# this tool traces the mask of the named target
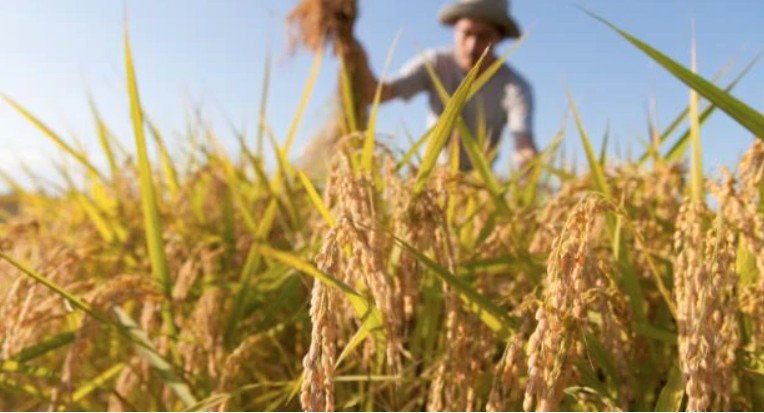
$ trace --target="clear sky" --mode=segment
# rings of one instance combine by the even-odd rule
[[[0,91],[16,99],[66,138],[79,140],[96,157],[99,150],[85,92],[89,89],[107,121],[125,143],[132,145],[126,94],[122,41],[123,17],[127,12],[141,95],[146,111],[174,142],[181,138],[188,102],[201,107],[233,152],[235,146],[225,118],[255,131],[265,53],[269,46],[275,55],[267,120],[280,139],[285,136],[307,77],[312,56],[303,51],[290,58],[285,51],[285,15],[297,2],[289,0],[34,0],[3,0],[0,7]],[[612,151],[642,153],[640,140],[646,138],[647,107],[653,93],[657,98],[658,123],[664,128],[687,103],[688,89],[609,29],[574,7],[576,3],[600,14],[685,64],[689,62],[692,25],[696,27],[700,74],[709,77],[733,58],[737,64],[724,83],[764,47],[764,1],[758,0],[576,0],[514,0],[510,9],[523,28],[532,32],[526,43],[510,59],[510,64],[532,82],[536,99],[535,134],[539,147],[549,144],[567,107],[565,91],[568,87],[579,105],[587,129],[597,147],[609,121],[614,141]],[[416,54],[417,46],[434,47],[451,44],[451,31],[437,22],[436,13],[446,2],[439,0],[359,0],[361,13],[356,32],[368,51],[374,71],[380,74],[388,48],[399,29],[403,32],[392,63],[393,72]],[[56,176],[51,161],[61,159],[57,149],[4,103],[0,102],[0,168],[21,179],[20,161],[47,178]],[[706,169],[712,172],[719,164],[733,165],[754,138],[719,111],[703,130]],[[326,59],[317,87],[296,140],[293,155],[297,154],[328,113],[326,108],[336,86],[336,60]],[[397,135],[400,146],[405,145],[401,124],[418,136],[425,130],[426,105],[420,97],[408,103],[391,103],[382,107],[379,130]],[[764,110],[764,62],[741,81],[734,94],[759,111]],[[578,136],[570,123],[565,150],[583,159]],[[503,153],[512,147],[505,135]],[[507,170],[504,162],[496,170]]]

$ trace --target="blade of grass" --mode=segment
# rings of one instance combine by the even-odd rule
[[[22,363],[15,360],[0,360],[0,373],[9,373],[22,374],[30,377],[47,379],[60,380],[58,374],[46,368]]]
[[[140,329],[133,319],[126,313],[122,309],[117,307],[114,310],[117,317],[120,322],[126,329],[128,335],[136,342],[142,344],[135,347],[139,353],[158,373],[164,382],[173,392],[183,404],[187,407],[195,405],[197,401],[190,388],[186,382],[175,372],[171,364],[161,357],[146,333]]]
[[[250,285],[255,274],[261,264],[261,257],[254,245],[248,253],[244,266],[239,277],[240,283],[240,288],[235,298],[225,335],[225,341],[229,346],[233,345],[233,340],[238,325],[245,311],[245,306],[250,293]],[[277,210],[278,204],[277,199],[272,198],[268,205],[257,229],[254,234],[256,240],[260,241],[266,238],[272,227]]]
[[[68,144],[57,134],[41,121],[10,97],[3,95],[4,100],[47,137],[66,153],[76,160],[94,175],[102,179],[104,178],[99,171],[92,164],[83,153],[77,150]]]
[[[398,162],[397,162],[395,170],[397,172],[409,163],[412,157],[416,156],[419,160],[421,165],[422,160],[420,154],[419,156],[419,151],[423,144],[427,142],[432,133],[434,129],[434,126],[429,129],[415,142]]]
[[[282,151],[286,157],[289,153],[304,113],[313,91],[318,74],[319,74],[324,52],[322,47],[316,53],[307,82],[305,86],[299,103],[286,137],[286,141],[282,149]]]
[[[344,133],[350,134],[359,130],[358,120],[355,109],[354,92],[350,76],[347,69],[347,65],[341,53],[339,58],[340,68],[340,79],[341,95],[347,129]]]
[[[317,269],[314,265],[302,260],[296,256],[287,252],[274,249],[264,244],[259,244],[256,249],[264,256],[277,261],[294,269],[312,277],[330,287],[340,290],[348,300],[356,312],[358,317],[362,322],[362,328],[379,337],[380,334],[384,334],[382,315],[378,308],[366,298],[362,296],[345,283]]]
[[[677,367],[673,367],[670,371],[667,382],[661,392],[655,407],[655,412],[677,412],[681,410],[681,406],[685,390],[685,384],[680,370]]]
[[[583,8],[581,10],[611,28],[644,53],[667,70],[674,76],[724,111],[755,136],[760,139],[764,139],[764,115],[702,77],[695,74],[663,53],[643,42],[602,17]]]
[[[72,394],[72,402],[76,403],[83,399],[115,377],[126,367],[125,363],[118,363],[77,388]]]
[[[702,162],[702,150],[700,134],[700,126],[698,112],[699,97],[697,92],[693,88],[690,91],[689,115],[690,125],[690,139],[692,148],[691,167],[691,195],[694,202],[698,203],[703,202],[705,197],[703,167]],[[694,32],[691,49],[691,69],[694,74],[697,70],[697,47],[695,41]]]
[[[20,271],[57,294],[70,302],[73,306],[78,308],[94,318],[109,325],[110,321],[107,317],[96,311],[87,303],[74,295],[70,293],[60,286],[46,277],[38,273],[25,264],[0,251],[0,259],[4,260]]]
[[[148,118],[144,116],[147,125],[159,152],[161,167],[167,181],[168,188],[171,196],[174,200],[176,198],[180,190],[180,186],[177,172],[171,157],[160,132],[155,123]]]
[[[366,132],[363,149],[361,163],[361,170],[369,173],[372,171],[373,155],[375,147],[376,125],[379,109],[381,99],[383,82],[381,80],[377,85],[372,105]],[[386,57],[382,73],[380,79],[383,79],[391,63],[400,35],[400,30],[396,35],[391,45]]]
[[[612,198],[612,193],[606,181],[601,165],[596,157],[592,146],[584,127],[576,105],[571,95],[569,89],[566,93],[576,124],[585,152],[590,169],[590,172],[594,181],[595,189],[606,197],[606,199],[611,200]]]
[[[417,194],[423,190],[428,179],[436,164],[439,155],[451,134],[457,119],[465,103],[471,87],[488,50],[486,50],[476,65],[467,75],[464,80],[447,103],[443,112],[438,120],[428,141],[428,146],[426,150],[424,158],[415,182],[414,193]]]
[[[302,183],[308,194],[311,201],[316,208],[322,216],[328,225],[332,228],[336,226],[336,221],[333,217],[314,187],[310,180],[302,171],[298,171],[298,175]]]
[[[658,144],[663,144],[681,124],[687,116],[690,109],[686,107],[680,114],[678,114],[670,124],[660,135]],[[755,64],[763,54],[760,52],[736,77],[725,89],[726,92],[731,92],[737,84]],[[731,67],[733,62],[729,62],[716,73],[712,79],[715,84]],[[701,125],[706,118],[716,110],[716,105],[710,104],[701,115]],[[649,150],[639,158],[638,164],[642,165],[651,155]],[[687,131],[682,138],[680,138],[674,147],[687,138],[689,131]]]
[[[109,136],[109,133],[105,123],[102,118],[98,110],[92,95],[88,92],[88,102],[94,119],[96,124],[97,134],[100,144],[109,165],[112,179],[118,175],[119,171],[116,161],[116,157],[113,150]]]
[[[43,401],[50,401],[50,396],[42,392],[30,384],[24,383],[20,383],[14,380],[0,376],[0,386],[8,389],[18,391],[27,394],[36,398]]]
[[[503,339],[507,339],[518,328],[518,322],[510,317],[502,310],[485,297],[474,290],[467,283],[421,253],[403,240],[391,234],[395,243],[408,252],[429,269],[443,282],[447,284],[457,292],[464,303],[467,310],[477,315],[483,323]]]
[[[503,55],[500,56],[479,75],[470,89],[467,100],[471,99],[493,76],[504,64],[512,54],[516,52],[526,40],[529,36],[532,30],[526,30],[521,37],[512,42],[512,44]]]
[[[10,359],[25,363],[47,354],[50,352],[74,342],[75,336],[75,332],[64,332],[46,339],[40,342],[25,348],[14,355]]]
[[[57,284],[48,278],[32,269],[26,264],[0,251],[0,259],[4,260],[23,273],[61,297],[65,299],[74,307],[79,309],[108,327],[113,327],[124,337],[133,338],[122,329],[120,324],[115,323],[104,314],[94,308],[89,304]],[[55,337],[50,340],[40,344],[39,348],[36,346],[29,349],[29,353],[23,354],[30,360],[56,348],[56,346],[64,346],[69,340],[67,334],[75,334],[73,333],[63,333],[60,338]],[[155,356],[161,357],[154,349]],[[145,347],[150,351],[154,347]],[[141,346],[141,342],[135,343]],[[19,358],[23,355],[19,354]]]
[[[131,115],[138,157],[139,181],[142,209],[146,236],[153,276],[161,287],[164,297],[161,311],[165,330],[173,344],[177,335],[172,306],[172,283],[167,262],[162,235],[162,229],[156,192],[153,181],[151,167],[144,130],[144,124],[143,113],[140,101],[137,81],[134,66],[127,27],[125,24],[124,35],[125,59]],[[175,348],[174,344],[170,347]]]
[[[599,155],[598,162],[602,168],[606,168],[608,143],[610,138],[610,122],[608,121],[605,132],[603,137],[602,144]]]
[[[668,162],[675,162],[682,158],[689,144],[690,131],[689,127],[684,133],[669,150],[664,157]],[[726,92],[731,92],[734,88],[755,65],[762,56],[762,53],[759,53],[740,73],[725,89]],[[717,108],[715,104],[711,104],[707,107],[706,107],[700,116],[700,125],[704,124],[707,119],[714,113]]]
[[[266,54],[266,58],[264,62],[264,68],[262,84],[262,90],[260,102],[259,119],[266,119],[271,70],[271,49],[269,44]],[[263,154],[263,139],[264,131],[262,122],[257,124],[259,125],[256,140],[256,153],[262,160]]]
[[[507,213],[508,209],[502,193],[497,181],[483,152],[482,145],[477,142],[465,122],[462,116],[459,114],[456,121],[456,127],[459,133],[461,140],[461,145],[453,145],[451,155],[451,162],[452,172],[458,171],[459,167],[459,146],[464,147],[473,167],[478,171],[479,175],[488,188],[499,210],[503,213]],[[424,59],[425,67],[432,83],[434,84],[443,105],[446,106],[450,97],[430,62]],[[479,78],[484,79],[483,85],[501,66],[494,63],[487,70],[480,74]],[[479,88],[472,88],[471,96],[478,92]],[[503,63],[503,59],[507,58],[509,54],[496,61]],[[466,98],[469,102],[470,97]]]

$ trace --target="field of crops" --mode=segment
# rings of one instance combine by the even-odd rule
[[[559,135],[530,164],[507,179],[496,178],[480,148],[481,137],[462,136],[476,170],[468,175],[436,161],[442,150],[457,152],[447,138],[460,126],[459,109],[492,72],[470,73],[448,102],[442,119],[411,149],[402,153],[376,140],[375,130],[355,131],[350,113],[326,177],[312,179],[288,161],[294,136],[274,137],[265,123],[255,136],[240,135],[240,152],[234,157],[224,151],[214,131],[202,125],[189,129],[183,159],[170,158],[162,132],[144,117],[127,34],[125,38],[125,61],[134,132],[133,147],[123,147],[94,108],[94,117],[108,168],[101,168],[16,101],[5,99],[77,164],[60,172],[67,187],[52,196],[6,180],[14,189],[13,208],[0,208],[0,406],[1,410],[528,410],[764,410],[764,143],[757,139],[733,171],[704,177],[698,128],[710,115],[731,116],[755,136],[764,137],[764,115],[627,34],[619,34],[693,88],[688,107],[666,130],[657,132],[642,157],[627,162],[608,159],[605,148],[593,148],[571,98],[571,130],[561,124]],[[588,168],[575,170],[559,149],[563,138],[584,146]],[[271,173],[264,168],[264,157],[276,157],[279,166]],[[307,101],[315,78],[311,76],[304,91]]]

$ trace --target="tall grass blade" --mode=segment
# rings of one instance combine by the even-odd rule
[[[285,156],[288,156],[295,137],[303,117],[304,113],[313,91],[321,66],[324,53],[323,47],[316,52],[316,54],[310,72],[308,79],[293,119],[287,134],[285,143],[282,149]]]
[[[171,196],[174,200],[176,198],[180,190],[180,185],[176,168],[160,132],[156,124],[146,117],[144,116],[147,125],[159,152],[160,161],[161,167],[167,181],[168,188]]]
[[[98,170],[87,158],[84,154],[68,144],[57,134],[45,124],[10,97],[3,95],[3,99],[34,126],[66,153],[76,160],[82,165],[91,173],[97,177],[102,178],[101,174]]]
[[[683,157],[690,142],[690,129],[688,128],[672,147],[669,149],[664,157],[668,162],[674,162],[678,161]],[[726,92],[731,92],[735,87],[755,65],[762,56],[762,53],[759,53],[739,74],[725,89]],[[704,109],[699,118],[700,125],[703,125],[708,118],[714,113],[717,108],[715,104],[711,104]]]
[[[74,342],[75,338],[75,332],[64,332],[46,339],[38,343],[25,348],[14,355],[10,358],[22,363],[25,363],[47,354],[50,352]]]
[[[674,366],[671,370],[669,374],[668,380],[661,392],[655,407],[655,412],[676,412],[680,411],[685,389],[685,385],[682,374],[678,368]]]
[[[567,96],[576,124],[585,152],[590,169],[591,174],[595,184],[595,189],[604,195],[607,199],[612,200],[612,194],[608,184],[607,184],[601,164],[595,155],[594,150],[589,139],[584,127],[576,105],[569,91],[568,90]]]
[[[422,160],[419,154],[420,149],[425,142],[427,142],[432,133],[434,129],[434,125],[424,133],[406,152],[396,164],[395,172],[396,172],[403,168],[404,166],[408,165],[413,157],[417,157],[421,165]]]
[[[690,109],[686,106],[663,131],[659,136],[659,145],[667,140],[683,122],[687,116]],[[762,53],[760,52],[736,77],[725,89],[726,92],[731,92],[736,84],[741,80],[759,59]],[[712,79],[714,83],[720,80],[725,73],[731,68],[733,62],[729,62],[716,73]],[[703,112],[700,118],[702,124],[709,115],[714,112],[716,106],[711,103]],[[640,156],[638,164],[641,165],[652,155],[648,151]],[[683,137],[674,145],[674,148],[690,135],[688,130]]]
[[[400,30],[396,35],[388,52],[385,61],[383,71],[375,91],[365,137],[361,161],[361,170],[370,173],[372,169],[373,157],[375,147],[376,129],[376,125],[380,104],[383,84],[383,80],[390,65],[400,36]]]
[[[502,192],[487,160],[483,151],[483,146],[472,134],[462,116],[458,115],[456,122],[456,127],[459,133],[460,141],[465,150],[472,165],[488,188],[498,208],[504,213],[509,212],[506,203],[502,196]],[[444,106],[446,106],[451,97],[448,93],[431,64],[426,60],[424,60],[427,72]],[[479,75],[478,79],[483,79],[483,86],[501,66],[510,53],[507,53],[491,65]],[[459,170],[460,148],[459,142],[452,142],[450,162],[451,168],[454,173]],[[481,89],[472,86],[467,101]],[[478,130],[478,137],[481,135]]]
[[[359,294],[349,286],[343,282],[327,274],[320,271],[313,265],[301,259],[294,255],[284,251],[280,251],[263,244],[259,244],[256,249],[264,256],[277,261],[285,265],[312,277],[330,287],[340,290],[348,300],[356,312],[358,318],[362,321],[364,329],[371,333],[378,334],[384,334],[382,315],[378,308],[366,298]]]
[[[690,91],[689,115],[690,125],[690,139],[692,148],[691,167],[691,196],[694,202],[699,203],[704,201],[705,194],[704,187],[704,180],[702,160],[702,151],[700,135],[700,126],[698,113],[699,97],[697,92],[692,88]],[[692,56],[692,69],[693,73],[697,71],[697,48],[695,42],[694,33],[691,50]]]
[[[607,156],[607,152],[609,140],[611,135],[610,132],[610,124],[608,121],[605,133],[603,137],[602,146],[601,145],[598,161],[602,168],[606,168]]]
[[[314,206],[319,212],[330,227],[335,227],[337,223],[333,216],[331,214],[308,177],[302,171],[298,171],[298,175],[302,183],[308,194],[310,199]]]
[[[475,66],[467,75],[464,80],[447,103],[444,110],[436,124],[429,139],[428,144],[422,164],[416,178],[414,192],[418,194],[423,190],[429,176],[435,167],[437,160],[441,152],[452,132],[459,115],[465,103],[471,87],[488,50],[485,51]]]
[[[106,316],[98,312],[87,303],[78,297],[70,293],[50,279],[38,273],[23,263],[13,258],[0,250],[0,259],[4,260],[17,269],[34,280],[68,301],[73,305],[99,321],[109,324],[110,322]]]
[[[158,373],[165,383],[185,406],[188,407],[195,405],[197,401],[189,386],[175,371],[172,365],[161,357],[146,333],[140,329],[133,319],[125,312],[120,308],[113,309],[119,321],[126,329],[128,335],[136,342],[142,344],[135,347],[139,353]]]
[[[259,116],[260,122],[258,122],[258,130],[256,140],[256,155],[262,159],[263,151],[264,123],[261,121],[266,119],[267,113],[267,105],[269,93],[271,70],[271,50],[269,45],[266,54],[266,58],[264,62],[264,68],[262,84],[262,89],[260,103]]]
[[[158,202],[153,180],[151,167],[144,130],[144,121],[132,56],[127,27],[125,27],[124,34],[125,59],[131,116],[137,151],[142,211],[148,248],[153,276],[160,286],[165,298],[162,304],[162,316],[166,331],[174,339],[176,332],[172,307],[172,283],[166,258]]]
[[[755,136],[760,139],[764,139],[764,115],[702,77],[695,74],[663,53],[652,47],[626,32],[607,20],[589,11],[582,9],[586,13],[608,26],[670,72],[677,78],[724,111]]]
[[[512,42],[512,44],[505,53],[500,56],[479,75],[470,89],[467,100],[473,97],[495,74],[501,68],[511,55],[517,51],[527,39],[530,35],[530,31],[525,31],[521,37]]]
[[[119,172],[114,151],[112,147],[109,131],[98,110],[92,95],[88,94],[88,102],[96,124],[97,134],[100,144],[109,165],[112,179],[118,176]]]
[[[502,310],[485,297],[474,290],[465,282],[420,252],[400,238],[393,236],[394,242],[413,256],[421,263],[435,274],[438,278],[456,291],[464,303],[467,310],[477,315],[483,323],[500,337],[506,340],[517,329],[518,325],[517,321],[512,319],[507,316],[505,311]]]
[[[355,109],[356,107],[354,97],[355,92],[348,72],[347,65],[342,55],[340,55],[340,83],[342,103],[344,109],[345,125],[347,129],[345,133],[350,134],[359,130],[359,121]]]
[[[125,367],[125,363],[118,363],[97,376],[93,379],[78,387],[72,394],[72,402],[77,403],[89,395],[94,391],[103,386],[119,374]]]
[[[251,286],[252,280],[261,264],[261,256],[254,244],[248,252],[246,260],[239,277],[240,288],[235,299],[225,334],[225,341],[228,346],[232,346],[236,329],[245,312],[245,306],[251,291]],[[254,233],[255,239],[258,241],[264,240],[272,228],[278,208],[278,202],[276,198],[271,198],[260,221],[259,226]]]

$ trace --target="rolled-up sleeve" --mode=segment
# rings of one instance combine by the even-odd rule
[[[534,109],[533,92],[529,83],[517,74],[514,80],[506,86],[504,104],[507,111],[507,122],[509,131],[515,134],[519,134],[523,133],[532,135],[533,127],[533,115]]]
[[[431,51],[427,51],[412,59],[404,65],[400,71],[392,78],[384,82],[391,90],[394,97],[409,100],[417,93],[426,89],[430,83],[429,75],[427,71],[426,64],[430,64],[434,69],[436,64],[436,55]]]

